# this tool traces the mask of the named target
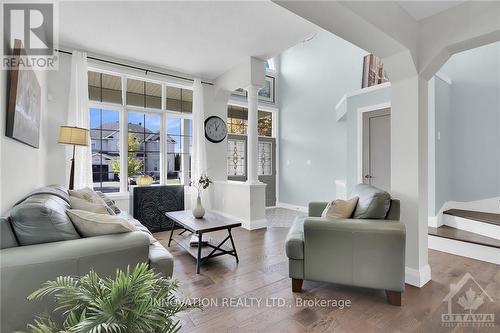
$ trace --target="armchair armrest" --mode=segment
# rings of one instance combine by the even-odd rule
[[[305,279],[346,284],[365,287],[395,291],[402,291],[404,287],[405,243],[405,225],[399,222],[383,220],[342,219],[330,220],[319,218],[311,217],[304,220],[304,271]]]
[[[326,207],[328,204],[328,202],[310,202],[308,208],[308,216],[311,217],[321,217],[323,211]]]

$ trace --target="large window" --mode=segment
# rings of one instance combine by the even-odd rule
[[[190,176],[192,125],[191,119],[193,95],[192,90],[175,86],[170,86],[168,82],[151,81],[122,74],[106,73],[92,70],[88,72],[88,87],[90,104],[89,108],[92,149],[93,184],[95,189],[105,192],[126,192],[129,184],[134,185],[140,175],[146,174],[153,177],[154,183],[179,184],[188,183]]]
[[[90,128],[92,155],[92,169],[93,185],[94,189],[104,192],[120,192],[120,186],[119,178],[120,172],[120,133],[119,112],[111,110],[92,108],[90,110]]]
[[[189,182],[191,175],[190,173],[192,145],[192,120],[173,116],[168,116],[167,121],[167,132],[166,137],[167,151],[166,155],[167,165],[167,183],[172,184],[180,184]]]
[[[227,121],[228,133],[232,134],[247,135],[248,110],[247,108],[229,105],[228,108],[228,116]],[[258,110],[258,135],[263,136],[272,137],[273,135],[272,129],[273,123],[272,112],[262,111]]]
[[[160,184],[160,132],[161,116],[158,114],[152,114],[133,112],[128,112],[128,158],[127,162],[128,166],[128,176],[131,185],[135,185],[137,177],[144,174],[153,177],[154,183]]]

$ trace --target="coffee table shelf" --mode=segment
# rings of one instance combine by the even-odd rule
[[[239,260],[231,231],[231,228],[240,227],[242,223],[237,223],[222,215],[212,212],[206,212],[205,216],[201,219],[194,218],[190,210],[166,212],[166,216],[175,222],[172,226],[168,244],[170,246],[172,239],[187,251],[191,255],[196,259],[196,268],[199,275],[201,263],[207,259],[223,255],[230,255],[235,257],[238,264]],[[229,235],[221,241],[220,241],[205,234],[226,229]],[[193,233],[199,237],[198,246],[191,246],[190,240]],[[175,225],[180,225],[184,230],[175,235]],[[204,234],[210,241],[206,244],[202,244]],[[225,244],[230,241],[231,247]]]
[[[181,235],[178,234],[176,235],[174,230],[174,234],[172,240],[188,252],[192,256],[197,259],[198,250],[198,246],[192,246],[190,241],[193,234],[190,232],[185,232]],[[202,246],[201,254],[202,258],[207,257],[213,249],[215,247],[223,240],[206,235],[204,236],[209,239],[208,244]],[[233,251],[229,246],[223,245],[220,248],[226,251]]]

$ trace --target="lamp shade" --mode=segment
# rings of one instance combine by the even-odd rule
[[[75,145],[88,146],[89,133],[88,129],[78,127],[64,126],[60,127],[58,143]]]

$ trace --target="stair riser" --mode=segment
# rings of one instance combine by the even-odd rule
[[[471,243],[464,242],[446,238],[430,235],[428,237],[428,245],[429,249],[436,250],[474,259],[496,264],[500,266],[500,249]]]
[[[443,214],[443,219],[444,225],[474,233],[488,237],[493,238],[500,240],[500,226],[496,225],[473,220],[466,219],[459,217],[446,214]]]

